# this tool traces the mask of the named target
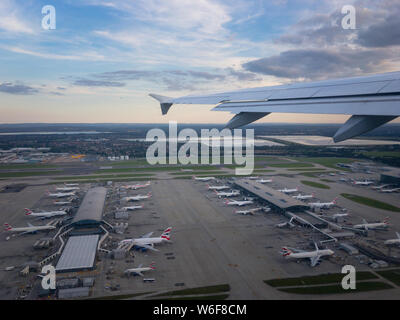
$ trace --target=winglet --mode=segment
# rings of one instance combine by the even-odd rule
[[[160,95],[150,93],[149,96],[150,96],[160,102],[161,107],[162,115],[166,115],[173,104],[171,101],[173,100],[172,98]]]

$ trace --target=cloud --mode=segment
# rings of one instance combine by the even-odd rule
[[[29,34],[31,35],[35,33],[32,27],[25,23],[28,21],[24,15],[19,11],[14,1],[6,0],[1,0],[0,5],[0,30],[6,31],[8,33],[16,33]]]
[[[356,42],[361,45],[365,47],[381,47],[396,46],[400,45],[400,21],[399,16],[400,12],[389,16],[383,21],[372,25],[367,28],[360,31]]]
[[[10,82],[5,82],[1,84],[0,85],[0,92],[16,95],[30,95],[35,94],[39,92],[40,91],[32,87],[21,84],[20,83],[14,84]]]
[[[281,78],[298,79],[322,79],[336,77],[342,77],[377,72],[382,72],[382,65],[385,60],[391,57],[393,53],[383,50],[369,50],[347,49],[336,50],[332,49],[302,49],[300,50],[292,50],[283,52],[277,55],[266,58],[258,59],[244,64],[243,68],[249,71],[266,75],[270,75]]]
[[[73,82],[74,85],[79,86],[98,87],[121,87],[125,86],[125,83],[112,81],[97,80],[85,79],[78,79]]]

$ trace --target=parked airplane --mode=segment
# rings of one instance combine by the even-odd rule
[[[150,236],[154,233],[152,232],[146,234],[139,238],[127,239],[120,241],[119,245],[124,244],[131,244],[138,247],[148,249],[155,251],[159,251],[160,250],[154,248],[154,245],[157,244],[170,241],[170,234],[172,229],[173,228],[169,227],[168,228],[164,230],[160,237],[152,237]]]
[[[380,192],[385,193],[392,193],[400,191],[400,188],[395,188],[393,189],[381,189]]]
[[[387,240],[384,242],[384,244],[389,245],[400,245],[400,233],[398,232],[396,232],[397,239],[393,239]]]
[[[363,180],[360,181],[352,180],[352,183],[355,185],[367,186],[372,184],[374,183],[373,181]]]
[[[390,184],[383,184],[385,185],[375,186],[371,187],[371,188],[376,190],[380,190],[386,187],[390,186]]]
[[[233,190],[230,192],[219,192],[215,191],[216,194],[219,198],[224,197],[233,197],[238,196],[240,195],[240,191],[238,190]]]
[[[321,257],[325,256],[329,256],[334,254],[334,251],[333,251],[329,249],[319,249],[316,243],[314,243],[315,247],[315,251],[304,251],[302,250],[285,247],[282,248],[282,254],[285,258],[292,259],[302,259],[306,258],[310,259],[310,263],[311,267],[315,267],[316,265],[320,263],[320,261]]]
[[[49,218],[57,216],[63,216],[68,214],[65,210],[61,210],[44,212],[34,212],[27,208],[25,208],[26,214],[28,216],[34,217]]]
[[[139,205],[137,206],[133,206],[123,207],[119,210],[124,211],[132,211],[138,209],[142,209],[143,207],[143,205]]]
[[[260,180],[256,180],[256,182],[264,184],[266,183],[270,183],[273,182],[273,179],[258,179]]]
[[[79,184],[77,183],[65,183],[65,186],[79,186]]]
[[[143,267],[143,264],[141,264],[136,268],[125,269],[124,274],[129,275],[134,275],[143,276],[143,272],[154,270],[155,270],[155,263],[153,262],[147,267]]]
[[[53,202],[53,204],[58,205],[67,205],[72,204],[72,200],[64,201],[59,201],[57,200]]]
[[[227,205],[238,206],[242,206],[250,204],[253,204],[253,201],[251,200],[247,200],[241,201],[233,200],[229,201],[228,199],[225,199],[225,204]]]
[[[215,180],[215,177],[197,177],[193,176],[192,178],[197,181],[202,181],[207,182],[205,181]]]
[[[365,219],[361,220],[364,222],[361,224],[353,225],[352,227],[356,229],[363,229],[367,231],[368,230],[375,230],[386,229],[388,226],[388,217],[386,217],[382,222],[370,223],[368,223]]]
[[[59,191],[63,191],[67,192],[70,191],[77,190],[81,189],[79,187],[71,186],[67,186],[65,187],[57,187],[56,190]]]
[[[129,185],[121,186],[121,188],[126,189],[136,190],[141,188],[145,188],[149,186],[150,186],[150,181],[149,181],[145,184],[139,184]]]
[[[248,215],[248,214],[252,215],[256,212],[264,209],[260,207],[258,208],[257,208],[246,210],[238,210],[234,212],[240,214],[244,215]]]
[[[284,113],[329,114],[341,114],[352,115],[347,121],[335,134],[333,138],[335,143],[361,135],[397,118],[400,114],[399,106],[400,98],[400,88],[398,84],[400,80],[400,71],[369,76],[311,82],[306,82],[238,90],[226,92],[202,95],[191,95],[177,98],[173,98],[150,93],[151,97],[159,101],[163,115],[167,114],[173,104],[217,104],[213,111],[222,111],[234,113],[234,117],[227,123],[226,128],[233,129],[246,125],[264,117],[273,112]]]
[[[5,228],[5,231],[12,232],[21,232],[20,235],[30,233],[34,233],[38,231],[43,231],[52,230],[56,228],[56,227],[52,225],[37,226],[31,225],[33,224],[28,223],[28,227],[21,227],[15,228],[10,225],[7,223],[4,224]]]
[[[300,195],[292,196],[292,197],[298,200],[304,200],[309,199],[314,197],[314,193],[310,194],[312,195],[304,195],[298,194]]]
[[[282,222],[275,225],[276,227],[281,228],[287,227],[292,228],[296,227],[295,226],[292,222],[293,222],[294,218],[293,216],[289,221]]]
[[[299,188],[297,187],[294,189],[289,189],[285,188],[280,190],[277,190],[286,194],[295,193],[293,192],[298,192],[299,190]]]
[[[333,201],[324,203],[320,202],[312,203],[307,204],[313,209],[317,208],[322,209],[328,209],[336,205],[336,201],[337,199],[336,197]]]
[[[144,199],[148,199],[151,198],[152,195],[150,191],[147,195],[141,195],[131,196],[123,198],[123,200],[127,202],[132,201],[139,201]]]
[[[230,187],[226,185],[220,186],[213,186],[207,185],[209,191],[210,190],[223,190],[230,189]]]
[[[259,179],[259,176],[250,176],[249,179],[251,180],[255,180]]]
[[[57,193],[51,193],[48,191],[47,190],[47,195],[50,197],[54,197],[59,198],[75,196],[75,192],[71,192],[61,193],[63,192]]]

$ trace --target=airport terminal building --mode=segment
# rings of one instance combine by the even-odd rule
[[[289,211],[296,212],[306,210],[309,208],[305,203],[272,188],[266,185],[260,183],[253,180],[245,179],[235,181],[235,186],[254,196],[258,197],[268,205],[277,211],[284,212]]]

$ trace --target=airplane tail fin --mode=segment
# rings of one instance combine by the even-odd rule
[[[172,230],[172,227],[167,227],[169,228],[165,229],[161,235],[161,238],[166,239],[164,240],[170,241],[170,234]]]
[[[4,223],[4,228],[5,226],[4,230],[7,231],[11,230],[12,228],[12,226],[7,223]]]
[[[331,202],[334,204],[338,203],[337,202],[338,197],[337,197]]]
[[[293,252],[289,249],[285,247],[283,247],[281,251],[282,255],[285,257],[291,255]]]
[[[383,222],[386,224],[388,224],[389,220],[389,217],[388,216],[384,218]]]
[[[229,200],[225,198],[224,201],[224,202],[226,205],[229,204]]]
[[[32,213],[32,211],[30,209],[26,208],[24,208],[24,209],[26,213],[24,214],[29,215],[33,214]]]
[[[153,270],[157,269],[155,267],[155,262],[153,262],[148,266]]]
[[[315,197],[315,193],[314,192],[311,194],[313,199]]]

